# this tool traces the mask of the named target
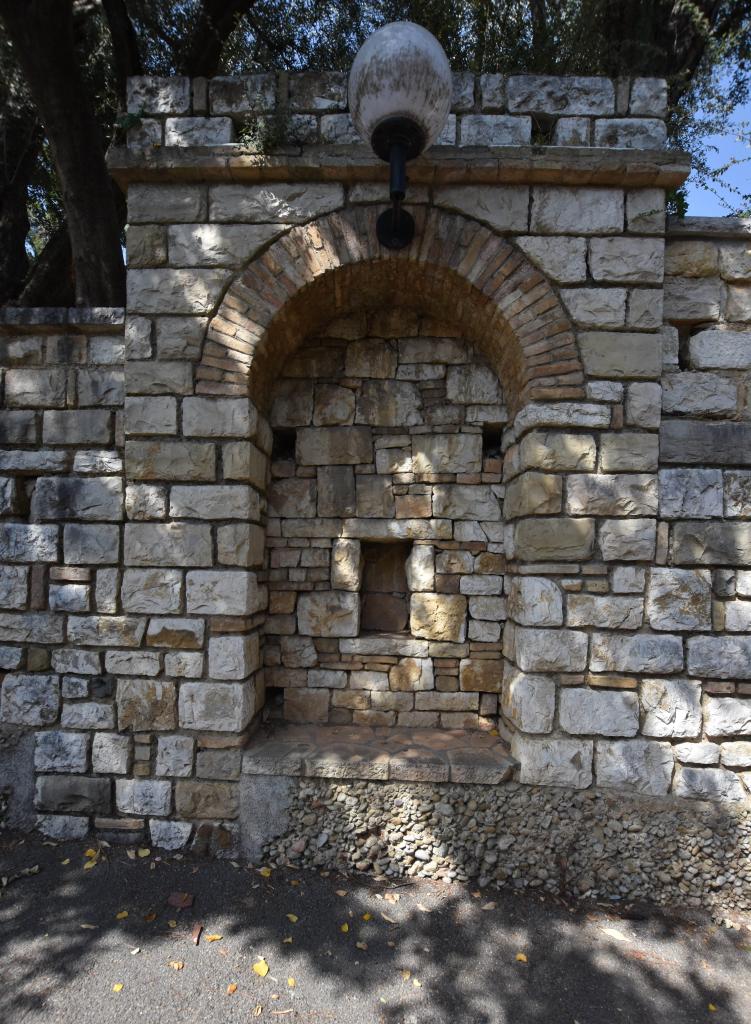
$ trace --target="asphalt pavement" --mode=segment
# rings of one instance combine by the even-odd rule
[[[667,914],[648,907],[572,906],[548,897],[427,882],[385,885],[363,876],[322,875],[289,869],[260,870],[244,864],[115,847],[100,848],[85,842],[52,844],[30,837],[0,831],[0,1021],[4,1024],[217,1024],[287,1022],[298,1024],[632,1024],[748,1023],[751,1019],[751,921],[734,919],[735,928],[677,910]]]

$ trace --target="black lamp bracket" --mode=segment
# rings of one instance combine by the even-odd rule
[[[373,133],[371,141],[373,149],[380,158],[390,163],[390,197],[393,205],[378,217],[376,229],[379,242],[387,248],[400,249],[409,244],[414,236],[415,226],[413,217],[401,205],[405,197],[407,184],[406,163],[421,153],[425,143],[424,131],[410,118],[390,118],[380,123]]]

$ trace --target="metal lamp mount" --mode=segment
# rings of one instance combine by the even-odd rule
[[[393,117],[381,122],[372,134],[371,144],[375,154],[390,164],[390,181],[389,190],[392,206],[380,214],[376,223],[377,238],[383,246],[392,249],[403,249],[412,241],[415,231],[414,217],[402,207],[406,194],[407,180],[406,163],[420,154],[425,147],[425,133],[416,122],[404,117]]]

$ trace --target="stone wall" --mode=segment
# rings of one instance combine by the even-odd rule
[[[111,153],[110,166],[128,192],[128,304],[122,317],[7,312],[3,325],[2,654],[2,728],[36,732],[37,809],[49,834],[149,834],[154,844],[233,846],[244,748],[264,717],[266,687],[284,690],[290,718],[391,725],[424,724],[494,727],[511,743],[521,782],[739,801],[746,798],[751,767],[751,615],[747,371],[751,327],[748,223],[687,221],[665,232],[664,191],[689,169],[681,155],[661,152],[663,85],[654,81],[509,78],[490,101],[491,78],[457,78],[455,146],[439,146],[414,165],[408,199],[417,227],[414,245],[398,253],[379,247],[373,225],[385,199],[385,170],[346,134],[339,77],[257,77],[234,81],[136,80],[131,105],[145,115],[127,150]],[[396,536],[410,544],[411,633],[388,646],[364,635],[331,636],[330,616],[356,634],[360,579],[357,544]],[[314,121],[314,141],[261,154],[229,140],[240,123],[280,102],[285,113]],[[527,146],[532,119],[554,142],[586,120],[577,146]],[[478,464],[482,435],[504,423],[500,455]],[[295,428],[295,458],[271,459],[275,433]],[[424,443],[443,464],[435,475],[419,469]],[[357,468],[353,506],[340,466]]]

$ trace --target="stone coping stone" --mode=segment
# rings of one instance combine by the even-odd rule
[[[243,773],[251,775],[274,775],[389,781],[415,781],[469,783],[494,785],[509,780],[517,763],[510,755],[508,747],[497,735],[475,731],[348,726],[280,725],[269,737],[253,737],[243,759]]]
[[[63,325],[75,327],[80,330],[95,329],[97,333],[119,332],[124,324],[125,312],[124,307],[43,307],[5,306],[0,309],[0,333],[16,332],[18,328],[33,328],[35,332],[49,328],[58,329]]]
[[[679,217],[674,215],[668,217],[666,225],[666,236],[668,240],[676,238],[704,238],[708,236],[717,239],[739,239],[748,241],[751,237],[751,217],[739,217],[733,216],[721,217],[699,216]]]
[[[431,148],[427,154],[409,163],[411,184],[450,184],[539,182],[543,184],[645,186],[673,187],[683,183],[690,170],[690,157],[681,151],[612,149],[600,147],[544,147],[540,146],[464,147],[439,146]],[[211,147],[165,147],[146,149],[110,148],[107,158],[109,171],[121,187],[136,181],[212,180],[269,182],[296,181],[388,181],[388,167],[363,144],[312,146],[283,149],[269,155],[249,152],[237,144]]]

